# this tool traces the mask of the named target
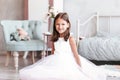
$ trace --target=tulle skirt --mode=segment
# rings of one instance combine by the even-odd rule
[[[65,55],[61,54],[53,54],[55,55],[51,55],[44,58],[40,60],[34,64],[30,66],[24,68],[19,71],[19,76],[21,80],[105,80],[107,79],[107,75],[108,75],[104,70],[104,69],[97,66],[91,62],[81,56],[78,57],[80,57],[81,65],[82,66],[77,65],[77,64],[73,56],[71,55],[63,54]]]

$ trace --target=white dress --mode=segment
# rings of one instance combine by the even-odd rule
[[[109,71],[108,72],[97,66],[92,63],[86,59],[81,56],[79,56],[80,58],[81,63],[81,67],[77,65],[77,64],[74,57],[69,44],[69,39],[66,43],[63,38],[59,38],[59,40],[58,41],[54,43],[55,49],[55,50],[54,54],[46,57],[40,60],[34,64],[30,66],[24,68],[19,71],[19,74],[20,80],[106,80],[107,74]]]

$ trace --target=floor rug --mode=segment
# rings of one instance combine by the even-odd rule
[[[102,65],[99,67],[103,67],[102,68],[114,71],[116,71],[120,72],[120,66],[118,69],[118,65]],[[115,77],[117,76],[109,76],[108,75],[107,80],[120,80],[120,76]]]
[[[118,69],[118,65],[101,65],[102,68],[103,66],[103,68],[115,71],[119,71],[120,73],[120,65]]]

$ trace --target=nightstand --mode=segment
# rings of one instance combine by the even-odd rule
[[[43,57],[48,56],[48,52],[51,51],[51,48],[48,47],[49,43],[49,37],[53,34],[49,32],[45,32],[43,33],[44,39],[44,43],[45,41],[44,48],[44,52]]]

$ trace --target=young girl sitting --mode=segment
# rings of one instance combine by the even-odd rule
[[[54,21],[53,30],[52,39],[51,39],[53,43],[52,46],[52,55],[46,57],[40,60],[34,64],[30,66],[24,68],[19,71],[19,75],[21,80],[107,80],[107,78],[105,77],[110,76],[119,75],[119,72],[110,71],[105,69],[103,69],[97,66],[86,59],[79,55],[78,54],[77,50],[76,43],[72,35],[70,35],[70,30],[71,26],[68,15],[67,13],[60,13],[55,17]]]

